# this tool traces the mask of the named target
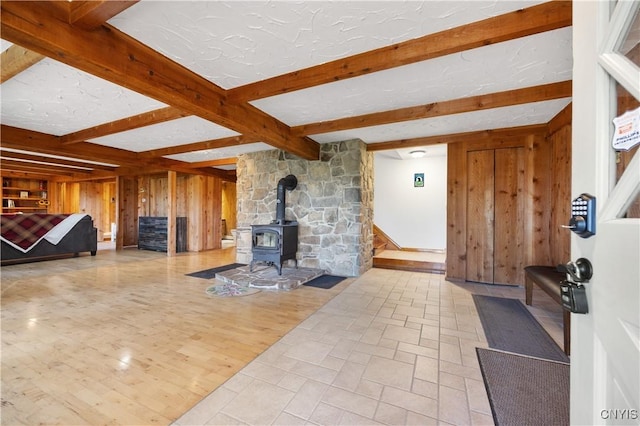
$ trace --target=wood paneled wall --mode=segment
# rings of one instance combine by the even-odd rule
[[[94,221],[94,226],[99,230],[99,240],[103,233],[111,233],[111,223],[115,223],[116,219],[115,196],[115,182],[82,182],[78,184],[73,184],[78,186],[79,202],[79,212],[91,215]]]
[[[523,285],[523,267],[532,264],[554,265],[568,260],[569,234],[564,230],[560,230],[559,225],[567,222],[566,207],[570,205],[570,149],[571,131],[570,110],[561,112],[551,134],[552,126],[531,126],[530,128],[487,133],[483,138],[450,144],[448,148],[447,250],[447,279]],[[492,224],[491,231],[486,228],[487,223]]]
[[[547,264],[554,265],[569,262],[570,258],[570,240],[571,232],[567,229],[561,227],[569,222],[571,207],[570,202],[573,197],[571,193],[571,152],[572,148],[571,121],[571,104],[566,109],[556,116],[550,123],[550,134],[548,139],[551,150],[550,154],[551,174],[550,193],[548,199],[550,203],[551,213],[550,217],[549,256]]]
[[[221,218],[222,182],[219,178],[189,175],[179,180],[178,203],[178,216],[187,216],[188,238],[187,250],[192,251],[200,251],[220,248],[222,236],[221,225]],[[187,194],[182,198],[180,194]]]
[[[118,209],[116,249],[121,249],[126,246],[138,245],[138,219],[139,215],[138,206],[138,199],[139,191],[137,177],[126,177],[118,177],[116,182],[117,194],[117,211]]]
[[[116,182],[111,181],[69,182],[51,182],[50,185],[49,197],[51,202],[49,210],[51,212],[68,214],[77,213],[85,213],[91,215],[94,222],[94,226],[102,233],[107,233],[111,231],[111,224],[116,222]]]
[[[138,216],[168,216],[170,199],[170,194],[175,194],[176,216],[181,217],[187,217],[187,251],[200,251],[221,248],[221,218],[222,180],[214,177],[181,174],[176,176],[174,191],[170,186],[167,174],[141,176],[137,178],[137,204]]]

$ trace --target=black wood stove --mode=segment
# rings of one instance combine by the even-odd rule
[[[255,262],[265,262],[276,267],[278,271],[278,275],[281,275],[283,262],[289,259],[294,260],[297,269],[297,261],[296,257],[298,242],[298,223],[294,221],[289,221],[285,220],[285,190],[294,190],[297,185],[297,178],[293,175],[289,175],[279,180],[277,191],[276,220],[269,224],[261,225],[252,225],[252,253],[253,257],[250,266],[250,271],[252,271]]]

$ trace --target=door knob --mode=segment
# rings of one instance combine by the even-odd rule
[[[565,264],[561,264],[557,266],[557,271],[564,272],[570,275],[573,281],[581,283],[582,282],[587,282],[591,279],[593,272],[592,265],[588,259],[584,258],[580,258],[573,262],[571,261]]]

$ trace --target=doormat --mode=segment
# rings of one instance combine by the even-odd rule
[[[483,348],[476,348],[477,356],[490,403],[495,425],[569,425],[569,410],[570,366],[566,363],[551,361]]]
[[[329,289],[336,285],[348,277],[335,276],[331,275],[322,275],[316,278],[315,278],[310,281],[303,283],[303,285],[313,287],[325,289]]]
[[[474,294],[473,298],[488,342],[491,348],[529,356],[563,362],[569,362],[569,358],[529,311],[520,300],[507,298],[479,295]]]
[[[260,289],[252,288],[245,286],[235,284],[231,283],[225,283],[223,284],[213,285],[208,287],[205,291],[207,295],[214,297],[231,297],[244,296],[254,294],[260,292]]]
[[[213,279],[217,273],[237,268],[247,265],[239,263],[234,263],[218,267],[208,269],[192,273],[187,274],[185,275],[189,276],[206,279]]]

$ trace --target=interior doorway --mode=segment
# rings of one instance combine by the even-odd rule
[[[237,213],[237,201],[236,182],[224,181],[222,182],[221,213],[221,222],[222,248],[230,247],[235,245],[237,221],[236,217]]]

